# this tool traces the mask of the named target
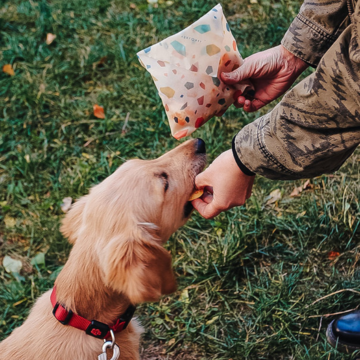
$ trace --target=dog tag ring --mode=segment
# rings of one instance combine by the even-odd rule
[[[98,360],[107,360],[107,354],[106,352],[108,348],[113,350],[113,354],[110,360],[118,360],[120,356],[120,350],[119,346],[115,343],[112,343],[112,341],[107,341],[103,344],[102,348],[102,352],[99,356],[98,354]]]

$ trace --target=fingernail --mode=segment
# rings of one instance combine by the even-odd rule
[[[222,74],[224,78],[229,79],[233,78],[232,77],[232,74],[231,73],[227,73],[223,72]]]

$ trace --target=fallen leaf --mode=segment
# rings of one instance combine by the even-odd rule
[[[55,40],[56,37],[57,36],[51,33],[48,33],[46,37],[46,44],[49,45]]]
[[[93,109],[95,117],[99,118],[100,119],[105,119],[104,109],[103,107],[96,104],[93,107]]]
[[[303,189],[301,185],[300,187],[295,187],[291,194],[290,193],[290,197],[296,197],[300,195]]]
[[[169,346],[173,345],[176,341],[175,338],[173,338],[169,340],[168,345]]]
[[[314,185],[310,183],[310,180],[306,180],[304,184],[298,187],[295,187],[291,194],[290,193],[290,197],[296,197],[300,195],[303,191],[303,190],[312,189],[313,189]]]
[[[31,261],[31,265],[44,265],[45,263],[45,253],[39,253],[34,257],[33,257]]]
[[[70,210],[72,202],[72,198],[71,197],[67,197],[63,199],[63,203],[61,204],[61,208],[64,213],[68,212]]]
[[[8,215],[6,215],[4,219],[5,226],[8,228],[13,228],[16,224],[16,219],[11,217]]]
[[[14,76],[15,74],[15,73],[11,64],[8,64],[4,65],[2,69],[4,73],[9,74],[7,75]]]
[[[340,253],[335,251],[330,251],[328,254],[328,256],[329,260],[333,261],[334,260],[340,255]]]
[[[273,190],[266,199],[267,200],[266,205],[269,205],[274,203],[282,198],[281,192],[280,189],[275,189],[277,190]]]
[[[65,266],[61,266],[59,267],[52,273],[51,274],[49,277],[49,278],[51,281],[55,281],[57,277],[63,268]]]
[[[20,260],[16,260],[7,255],[6,255],[3,260],[3,265],[5,269],[8,273],[12,273],[19,274],[21,270],[22,266],[22,262]]]
[[[179,301],[180,300],[182,302],[187,303],[185,304],[189,303],[189,294],[187,289],[184,289],[181,294],[180,297]]]
[[[314,187],[313,184],[310,183],[310,180],[307,180],[303,185],[303,190],[310,189],[312,189]]]

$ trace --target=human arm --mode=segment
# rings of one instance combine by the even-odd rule
[[[281,101],[273,110],[242,129],[234,139],[234,155],[252,172],[274,179],[296,179],[317,176],[324,173],[330,173],[338,169],[352,153],[360,142],[360,118],[359,114],[360,94],[360,50],[358,32],[360,30],[359,15],[353,17],[354,23],[346,29],[326,53],[318,65],[316,71],[301,82],[285,95]]]
[[[348,0],[331,1],[325,0],[305,0],[302,5],[298,14],[293,21],[282,39],[281,44],[289,51],[313,67],[317,66],[320,60],[340,35],[350,23],[349,15]]]
[[[360,1],[353,17],[353,24],[346,29],[330,48],[319,63],[315,72],[302,81],[286,94],[277,106],[269,113],[261,117],[243,128],[235,137],[233,143],[233,156],[243,169],[271,179],[288,180],[312,177],[337,170],[356,148],[360,142],[360,38],[360,24],[359,20],[360,6]],[[227,194],[221,196],[229,196],[238,186],[229,187],[225,185],[229,182],[225,176],[222,181],[212,186],[215,197],[221,188],[227,189]],[[211,176],[206,171],[202,175],[210,184]],[[198,209],[203,216],[205,206]],[[206,188],[206,182],[201,181],[201,186]],[[243,194],[247,194],[248,190],[244,187]],[[211,173],[216,174],[214,166]]]
[[[297,78],[309,65],[316,67],[321,58],[346,27],[349,23],[347,0],[336,1],[318,0],[305,0],[299,13],[290,26],[282,40],[281,45],[252,55],[245,59],[244,63],[241,67],[230,73],[222,73],[222,78],[224,82],[230,85],[249,79],[254,85],[255,91],[251,95],[238,93],[235,94],[235,107],[243,107],[246,112],[256,111],[285,93]]]

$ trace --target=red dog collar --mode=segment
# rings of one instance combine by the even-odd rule
[[[84,331],[88,334],[96,338],[103,339],[107,339],[110,335],[110,330],[113,330],[115,332],[120,332],[125,329],[131,320],[133,315],[135,311],[135,306],[130,305],[125,312],[121,317],[117,319],[114,325],[110,326],[106,324],[99,322],[95,320],[90,321],[74,313],[70,310],[66,310],[62,305],[57,302],[56,297],[56,290],[55,285],[50,297],[53,308],[53,315],[58,321],[64,325],[68,325]]]

